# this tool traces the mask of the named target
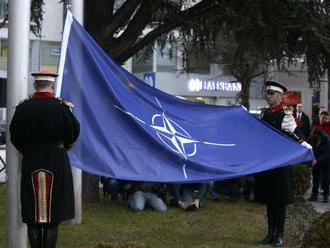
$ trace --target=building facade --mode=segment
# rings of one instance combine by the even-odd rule
[[[221,69],[219,65],[199,62],[189,65],[185,65],[185,73],[181,73],[182,69],[182,59],[178,50],[169,46],[165,47],[162,51],[155,45],[153,55],[142,63],[142,54],[133,57],[131,62],[126,69],[130,70],[135,75],[150,85],[169,94],[192,101],[197,101],[209,104],[222,105],[239,105],[239,93],[242,86],[234,77],[225,74]],[[319,90],[311,88],[308,79],[308,74],[305,68],[300,65],[292,66],[288,67],[288,72],[279,71],[276,67],[269,67],[269,71],[267,79],[272,79],[280,82],[286,86],[289,92],[284,97],[285,102],[294,105],[301,102],[304,106],[304,111],[308,116],[312,117],[313,105],[317,108],[319,106],[328,106],[328,95],[327,80],[322,81]],[[253,79],[250,88],[250,112],[256,114],[260,113],[262,108],[268,107],[265,99],[263,83],[265,79],[263,75]]]
[[[208,104],[225,105],[235,105],[239,104],[238,94],[243,86],[234,77],[225,74],[218,65],[206,63],[203,59],[197,59],[193,56],[184,59],[180,47],[175,47],[168,45],[161,49],[155,45],[153,54],[147,61],[141,62],[141,53],[129,60],[125,67],[131,72],[154,87],[165,92],[188,100],[204,102]],[[30,71],[45,70],[56,72],[59,60],[63,23],[63,4],[59,1],[45,0],[44,11],[44,18],[41,31],[40,36],[30,35]],[[310,116],[312,115],[312,105],[328,106],[328,93],[327,80],[321,83],[320,87],[316,93],[309,86],[307,74],[306,70],[301,71],[301,67],[291,67],[289,73],[281,72],[271,68],[271,78],[279,81],[287,86],[292,96],[295,96],[297,100],[304,104],[306,113]],[[7,64],[8,44],[8,31],[6,26],[0,30],[0,120],[5,119]],[[253,79],[250,88],[250,112],[257,113],[268,104],[264,99],[263,89],[264,75]],[[0,0],[0,19],[6,15],[8,0]],[[29,93],[33,93],[32,82],[32,78],[30,76]]]
[[[48,70],[53,72],[57,72],[58,63],[60,54],[63,24],[63,4],[59,1],[47,0],[45,1],[43,18],[40,36],[36,36],[31,31],[30,36],[30,46],[29,71]],[[6,117],[6,113],[5,109],[6,103],[7,62],[8,48],[8,27],[7,25],[0,29],[0,120],[4,120]],[[3,20],[8,10],[8,0],[0,0],[0,19]],[[33,91],[32,83],[33,79],[30,75],[28,91],[30,95]]]

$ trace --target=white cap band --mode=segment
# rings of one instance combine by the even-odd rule
[[[283,89],[279,87],[270,85],[268,87],[267,85],[266,91],[269,90],[277,91],[278,92],[283,93]]]
[[[55,82],[55,77],[53,76],[46,76],[42,75],[38,75],[36,76],[35,77],[35,81],[48,81]]]

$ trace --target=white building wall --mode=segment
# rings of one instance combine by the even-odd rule
[[[45,0],[44,11],[42,25],[42,40],[53,41],[58,41],[60,42],[62,38],[63,16],[63,3],[59,1],[49,0]],[[31,39],[39,39],[39,37],[37,37],[31,33]]]
[[[320,84],[320,106],[325,106],[329,111],[328,93],[328,82],[326,81],[321,81]]]
[[[0,29],[0,38],[2,39],[6,38],[7,40],[8,36],[8,28],[4,28],[6,27]]]

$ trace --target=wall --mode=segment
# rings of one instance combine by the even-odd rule
[[[45,0],[44,11],[42,25],[42,40],[53,41],[61,41],[62,37],[63,17],[63,3],[57,0]],[[31,35],[31,39],[36,39],[38,40],[39,38],[32,34]]]

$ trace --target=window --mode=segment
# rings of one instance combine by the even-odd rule
[[[145,57],[147,52],[146,49],[142,49],[136,54],[138,55],[133,56],[132,61],[132,72],[135,73],[152,72],[153,70],[153,50],[148,51],[149,55],[143,62],[143,60]]]
[[[42,41],[41,61],[41,69],[46,70],[53,71],[51,72],[56,72],[57,70],[59,59],[61,47],[59,42],[56,42]]]
[[[50,49],[51,51],[51,55],[56,56],[60,56],[61,48],[61,46],[59,45],[51,45]]]
[[[210,72],[210,62],[209,62],[207,57],[201,53],[199,54],[187,54],[186,56],[186,60],[187,72],[190,73],[209,74]]]
[[[0,40],[0,70],[7,70],[7,65],[8,49],[8,41],[6,40]]]
[[[167,44],[162,50],[158,48],[157,51],[157,71],[162,72],[176,72],[177,68],[177,51],[176,47],[172,47],[171,44]]]
[[[0,20],[5,18],[5,17],[8,12],[8,0],[0,0]]]

